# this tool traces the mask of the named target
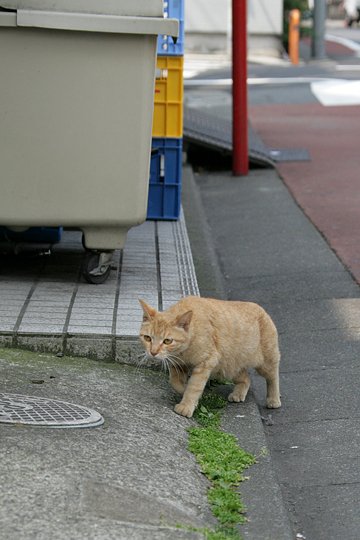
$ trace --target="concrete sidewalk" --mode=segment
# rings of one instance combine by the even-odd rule
[[[203,538],[202,534],[188,531],[187,527],[210,527],[215,521],[208,508],[206,498],[208,483],[199,470],[191,453],[187,451],[187,427],[194,423],[171,412],[176,399],[163,374],[116,363],[99,362],[78,358],[74,359],[3,349],[0,351],[1,391],[12,393],[53,398],[94,408],[102,413],[105,421],[101,427],[84,429],[58,429],[0,424],[0,473],[1,477],[0,506],[1,538],[5,540],[69,540],[111,539],[129,540],[184,538]],[[34,384],[34,380],[42,380],[43,384]]]

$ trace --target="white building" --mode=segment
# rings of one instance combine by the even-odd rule
[[[230,50],[231,36],[231,12],[232,0],[185,0],[185,30],[186,38],[185,42],[186,50],[192,50],[206,52],[217,50],[223,51]],[[268,56],[279,56],[282,50],[281,41],[283,29],[283,0],[247,0],[248,19],[247,23],[248,33],[248,55],[264,54]]]

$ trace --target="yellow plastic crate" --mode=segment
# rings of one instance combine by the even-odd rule
[[[153,137],[182,137],[183,131],[183,64],[184,60],[183,56],[157,56],[157,63],[154,104],[154,108],[153,129],[152,133]]]

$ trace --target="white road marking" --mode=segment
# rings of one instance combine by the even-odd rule
[[[360,81],[341,80],[339,81],[330,80],[328,81],[319,81],[311,83],[311,90],[320,103],[324,106],[339,106],[360,105]]]
[[[360,71],[360,65],[358,64],[354,65],[336,65],[335,67],[336,71]]]
[[[301,84],[308,84],[319,81],[342,81],[342,79],[323,77],[298,77],[258,78],[247,78],[247,84],[256,86],[267,85],[278,85]],[[226,78],[224,79],[185,79],[184,85],[189,87],[192,86],[232,86],[232,78]]]

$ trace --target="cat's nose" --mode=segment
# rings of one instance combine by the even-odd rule
[[[153,357],[156,357],[159,353],[159,349],[151,349],[151,351],[150,351]]]

